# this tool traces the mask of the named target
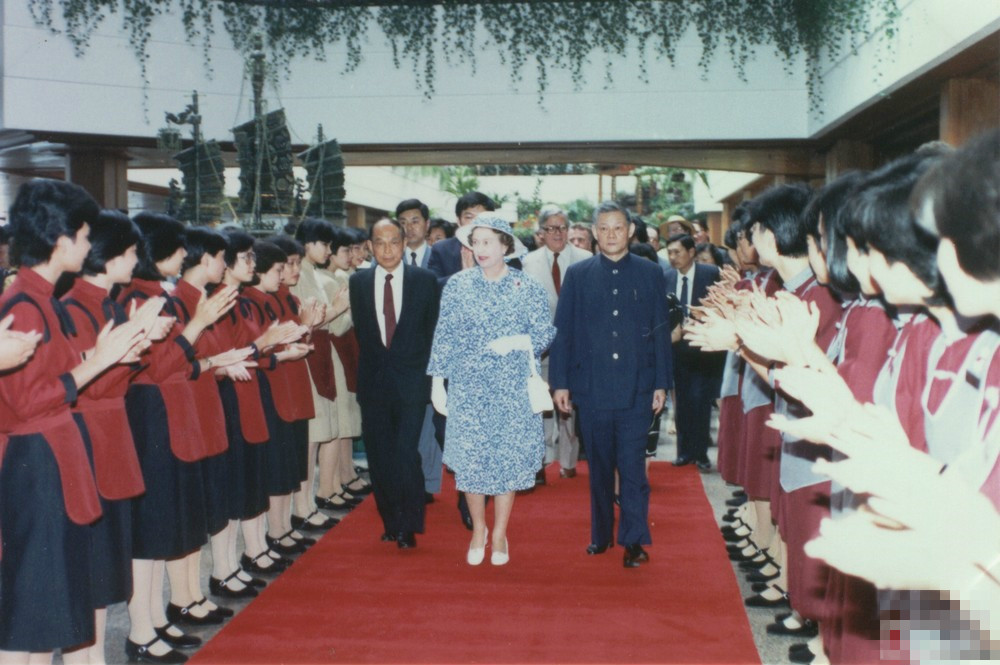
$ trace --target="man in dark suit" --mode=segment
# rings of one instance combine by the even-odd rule
[[[679,466],[695,463],[701,471],[708,471],[712,468],[706,452],[710,442],[710,428],[711,408],[717,383],[715,379],[718,364],[712,354],[703,353],[681,337],[681,325],[677,325],[671,332],[673,355],[674,395],[674,418],[676,430],[678,455],[673,464]],[[673,294],[686,319],[691,306],[699,305],[707,293],[708,287],[719,279],[719,271],[717,267],[695,262],[696,246],[694,239],[689,234],[675,234],[667,240],[667,254],[672,267],[666,274],[666,293]]]
[[[405,199],[397,205],[395,217],[405,231],[404,264],[428,268],[432,248],[427,242],[427,237],[429,222],[429,210],[427,205],[417,199]],[[425,503],[431,503],[435,500],[433,495],[441,491],[443,442],[439,443],[434,422],[435,411],[428,403],[420,437],[419,452],[421,458],[425,489]]]
[[[649,485],[645,468],[645,451],[648,425],[654,414],[662,409],[671,381],[664,275],[657,265],[629,253],[628,242],[633,230],[626,211],[614,202],[604,202],[596,210],[594,228],[600,254],[569,266],[564,276],[555,316],[557,336],[550,349],[549,378],[556,406],[566,414],[577,404],[580,429],[588,457],[591,495],[591,542],[586,553],[594,555],[602,553],[614,543],[614,473],[617,468],[620,477],[621,515],[616,541],[625,546],[624,567],[636,567],[650,559],[642,546],[652,543],[648,523]]]
[[[416,547],[415,533],[423,533],[425,504],[424,487],[418,443],[432,384],[426,373],[439,306],[439,289],[434,275],[425,269],[403,264],[404,232],[397,220],[382,219],[371,228],[370,237],[376,267],[370,270],[359,271],[350,277],[349,293],[355,333],[360,348],[357,395],[362,414],[362,424],[375,500],[384,525],[383,541],[395,540],[400,549]]]
[[[473,267],[475,263],[471,251],[463,247],[458,238],[453,237],[436,242],[431,248],[431,255],[429,261],[428,268],[437,275],[442,284],[452,275],[464,269]],[[459,227],[466,226],[481,212],[495,211],[496,205],[491,198],[477,191],[465,193],[456,203],[456,219]]]

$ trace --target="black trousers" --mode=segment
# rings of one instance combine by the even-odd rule
[[[675,412],[678,457],[692,459],[698,461],[708,461],[707,452],[710,441],[711,404],[717,395],[715,373],[712,359],[697,351],[688,349],[682,350],[678,349],[679,345],[674,345],[673,366],[675,393],[676,397]]]
[[[614,473],[618,471],[620,480],[621,516],[617,534],[617,542],[622,545],[651,544],[651,537],[648,522],[648,511],[650,488],[645,469],[645,450],[651,415],[652,394],[635,398],[637,403],[628,409],[579,408],[578,415],[583,441],[587,447],[591,496],[591,542],[600,545],[613,543],[614,537]]]
[[[426,404],[403,402],[396,397],[394,390],[388,389],[384,398],[361,403],[363,433],[374,497],[387,534],[406,532],[422,533],[424,529],[425,498],[424,493],[424,480],[418,446]]]

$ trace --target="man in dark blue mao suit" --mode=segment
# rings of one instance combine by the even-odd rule
[[[620,477],[621,517],[617,537],[618,544],[625,545],[624,566],[636,567],[649,559],[642,546],[652,543],[648,523],[649,485],[645,469],[645,449],[648,428],[653,415],[662,409],[671,384],[671,359],[664,276],[658,265],[628,253],[628,240],[632,232],[626,211],[615,203],[606,201],[596,210],[594,229],[600,253],[573,265],[565,272],[555,317],[557,336],[550,350],[549,378],[557,407],[567,414],[574,404],[578,407],[578,420],[589,463],[591,498],[591,541],[587,554],[602,554],[614,541],[614,473],[617,468]]]
[[[706,452],[710,442],[711,405],[718,395],[718,376],[720,372],[719,354],[702,352],[680,337],[680,325],[672,333],[673,346],[674,414],[677,436],[677,457],[673,464],[679,466],[695,463],[702,472],[712,469]],[[675,296],[687,315],[690,307],[700,305],[709,287],[719,279],[718,267],[695,262],[695,242],[691,235],[677,234],[667,240],[667,254],[672,267],[666,274],[666,292]]]

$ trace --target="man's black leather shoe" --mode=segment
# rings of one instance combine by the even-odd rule
[[[694,463],[694,460],[686,457],[677,457],[671,464],[676,467],[685,466]]]
[[[634,544],[625,546],[625,551],[623,559],[623,565],[627,568],[638,568],[641,563],[645,563],[649,561],[649,554],[638,544]]]
[[[401,532],[396,535],[396,541],[398,549],[411,549],[417,546],[414,532]]]
[[[706,460],[696,461],[695,463],[699,471],[704,472],[710,472],[712,468],[710,461]]]
[[[395,534],[391,534],[387,532],[381,535],[381,542],[395,542],[397,537]]]
[[[613,547],[613,544],[609,543],[601,544],[602,545],[591,543],[586,549],[587,555],[596,555],[604,553],[609,547]]]

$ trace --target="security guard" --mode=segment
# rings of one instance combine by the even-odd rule
[[[567,414],[576,403],[583,442],[587,451],[590,468],[592,534],[588,554],[600,554],[613,544],[614,506],[614,471],[618,470],[620,479],[621,513],[617,542],[625,546],[624,567],[636,567],[650,558],[642,547],[651,543],[648,521],[649,486],[644,461],[647,430],[652,416],[663,408],[667,389],[672,388],[671,354],[667,319],[664,276],[658,266],[628,253],[628,240],[633,231],[626,211],[614,202],[604,202],[596,209],[594,229],[600,254],[569,267],[564,278],[555,317],[557,336],[550,350],[549,378],[557,407]]]

